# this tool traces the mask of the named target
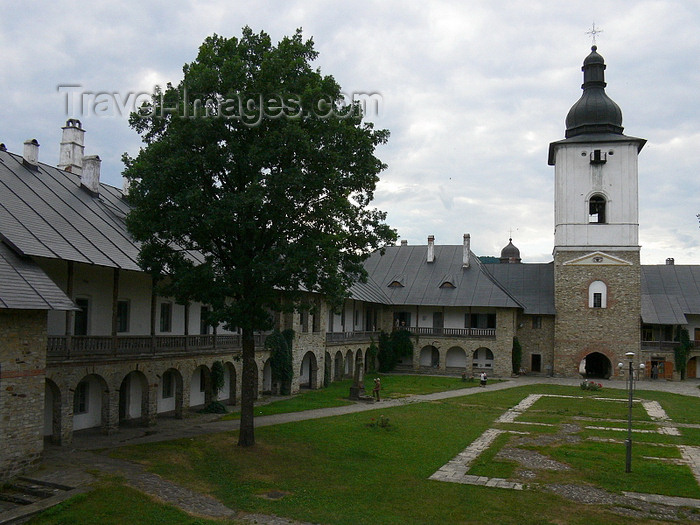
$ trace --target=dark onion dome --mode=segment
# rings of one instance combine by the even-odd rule
[[[622,123],[622,113],[619,107],[605,92],[604,71],[606,67],[603,57],[597,53],[597,46],[594,45],[584,61],[582,69],[584,76],[584,81],[582,86],[583,92],[582,96],[571,108],[566,118],[566,138],[584,134],[597,133],[607,133],[622,134],[623,130]]]
[[[521,261],[519,249],[512,243],[512,238],[510,238],[507,246],[502,249],[500,259],[500,263],[518,263]]]

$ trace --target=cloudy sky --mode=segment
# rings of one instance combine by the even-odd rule
[[[182,66],[195,58],[199,46],[208,35],[239,36],[243,25],[268,32],[275,41],[301,27],[320,53],[316,66],[335,77],[346,93],[375,93],[380,109],[367,116],[379,127],[391,130],[391,139],[377,154],[388,165],[376,192],[375,205],[388,212],[388,222],[411,244],[425,244],[427,236],[434,233],[437,244],[460,244],[464,233],[472,233],[472,249],[479,255],[498,255],[511,234],[525,262],[550,262],[553,242],[553,168],[547,165],[548,143],[564,138],[564,117],[581,93],[581,63],[590,50],[592,23],[603,30],[596,43],[607,64],[607,94],[621,106],[626,134],[649,140],[640,157],[640,240],[643,263],[656,265],[673,256],[677,263],[700,264],[700,232],[695,215],[700,212],[700,6],[695,1],[453,1],[209,1],[72,1],[5,5],[0,22],[1,71],[0,139],[11,151],[21,153],[24,140],[35,137],[41,144],[40,161],[57,164],[61,127],[70,116],[80,118],[86,131],[86,153],[102,157],[102,181],[121,187],[122,153],[137,154],[141,138],[128,126],[126,115],[136,94],[152,92],[153,86],[182,80]],[[96,92],[112,93],[109,104],[102,103],[95,114]]]

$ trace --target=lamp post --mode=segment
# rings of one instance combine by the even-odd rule
[[[626,448],[626,452],[625,473],[631,473],[632,449],[632,411],[634,387],[634,370],[633,366],[634,352],[627,352],[625,355],[628,361],[628,386],[628,419],[627,438],[625,442]],[[621,373],[624,366],[622,362],[618,363],[618,367]],[[639,364],[640,372],[644,370],[645,366],[642,362]]]

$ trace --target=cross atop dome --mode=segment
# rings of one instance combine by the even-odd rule
[[[592,24],[592,29],[585,33],[591,36],[592,45],[595,46],[596,44],[596,36],[604,31],[601,29],[597,29],[595,25],[595,21]]]

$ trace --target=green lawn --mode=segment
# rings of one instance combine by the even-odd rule
[[[214,525],[220,522],[193,517],[171,506],[157,502],[142,493],[123,484],[116,479],[100,483],[93,491],[79,495],[44,512],[29,522],[33,525],[61,525],[106,524],[121,525],[125,524],[174,525]]]
[[[366,396],[372,396],[372,379],[380,376],[382,384],[381,395],[383,399],[393,399],[418,394],[427,394],[444,391],[478,386],[478,382],[464,382],[461,378],[418,375],[398,375],[373,373],[367,375],[364,382],[366,386],[365,392]],[[254,415],[270,415],[354,404],[349,399],[349,391],[353,382],[350,379],[331,383],[328,387],[317,390],[306,390],[290,398],[274,401],[256,406]],[[240,418],[240,411],[235,411],[221,418],[224,420]]]
[[[573,387],[540,385],[495,391],[481,390],[474,395],[256,429],[256,447],[239,448],[236,433],[225,433],[197,438],[116,449],[113,455],[143,463],[151,471],[198,491],[210,494],[232,508],[324,524],[451,524],[472,523],[535,524],[548,523],[595,524],[656,523],[650,518],[646,520],[617,515],[604,506],[581,505],[540,490],[515,491],[433,481],[427,478],[491,426],[530,434],[504,434],[473,464],[474,472],[491,477],[519,477],[521,465],[496,457],[505,446],[534,451],[571,467],[566,472],[539,471],[527,483],[568,483],[593,485],[614,492],[625,490],[700,498],[700,490],[688,467],[670,462],[678,457],[677,449],[634,441],[632,474],[624,474],[624,435],[615,436],[619,443],[586,440],[587,432],[570,430],[568,435],[582,438],[556,441],[563,424],[584,426],[597,424],[579,417],[617,419],[625,404],[596,400],[594,396]],[[552,426],[493,423],[497,418],[532,392],[580,396],[584,399],[543,398],[532,407],[532,412],[553,421]],[[687,423],[700,423],[695,411],[698,399],[651,392],[638,392],[638,396],[658,400],[668,413],[684,414]],[[145,509],[137,523],[165,523],[151,518],[153,501],[134,497]],[[97,500],[92,494],[53,516],[61,520],[61,512],[75,512]],[[635,424],[648,428],[648,416],[635,410]],[[263,497],[272,490],[287,494],[281,499],[274,500]],[[400,376],[386,376],[382,381],[387,385],[401,383]],[[82,521],[36,521],[31,523],[83,523]],[[167,523],[199,523],[176,517]],[[382,415],[390,421],[387,427],[376,425]],[[115,498],[132,496],[115,489]],[[609,390],[594,395],[617,395]],[[531,419],[528,411],[518,421]],[[107,519],[98,523],[124,523]],[[453,379],[458,389],[465,384]],[[653,434],[660,443],[665,436]],[[686,443],[684,435],[676,440]],[[689,440],[697,441],[697,432]]]

